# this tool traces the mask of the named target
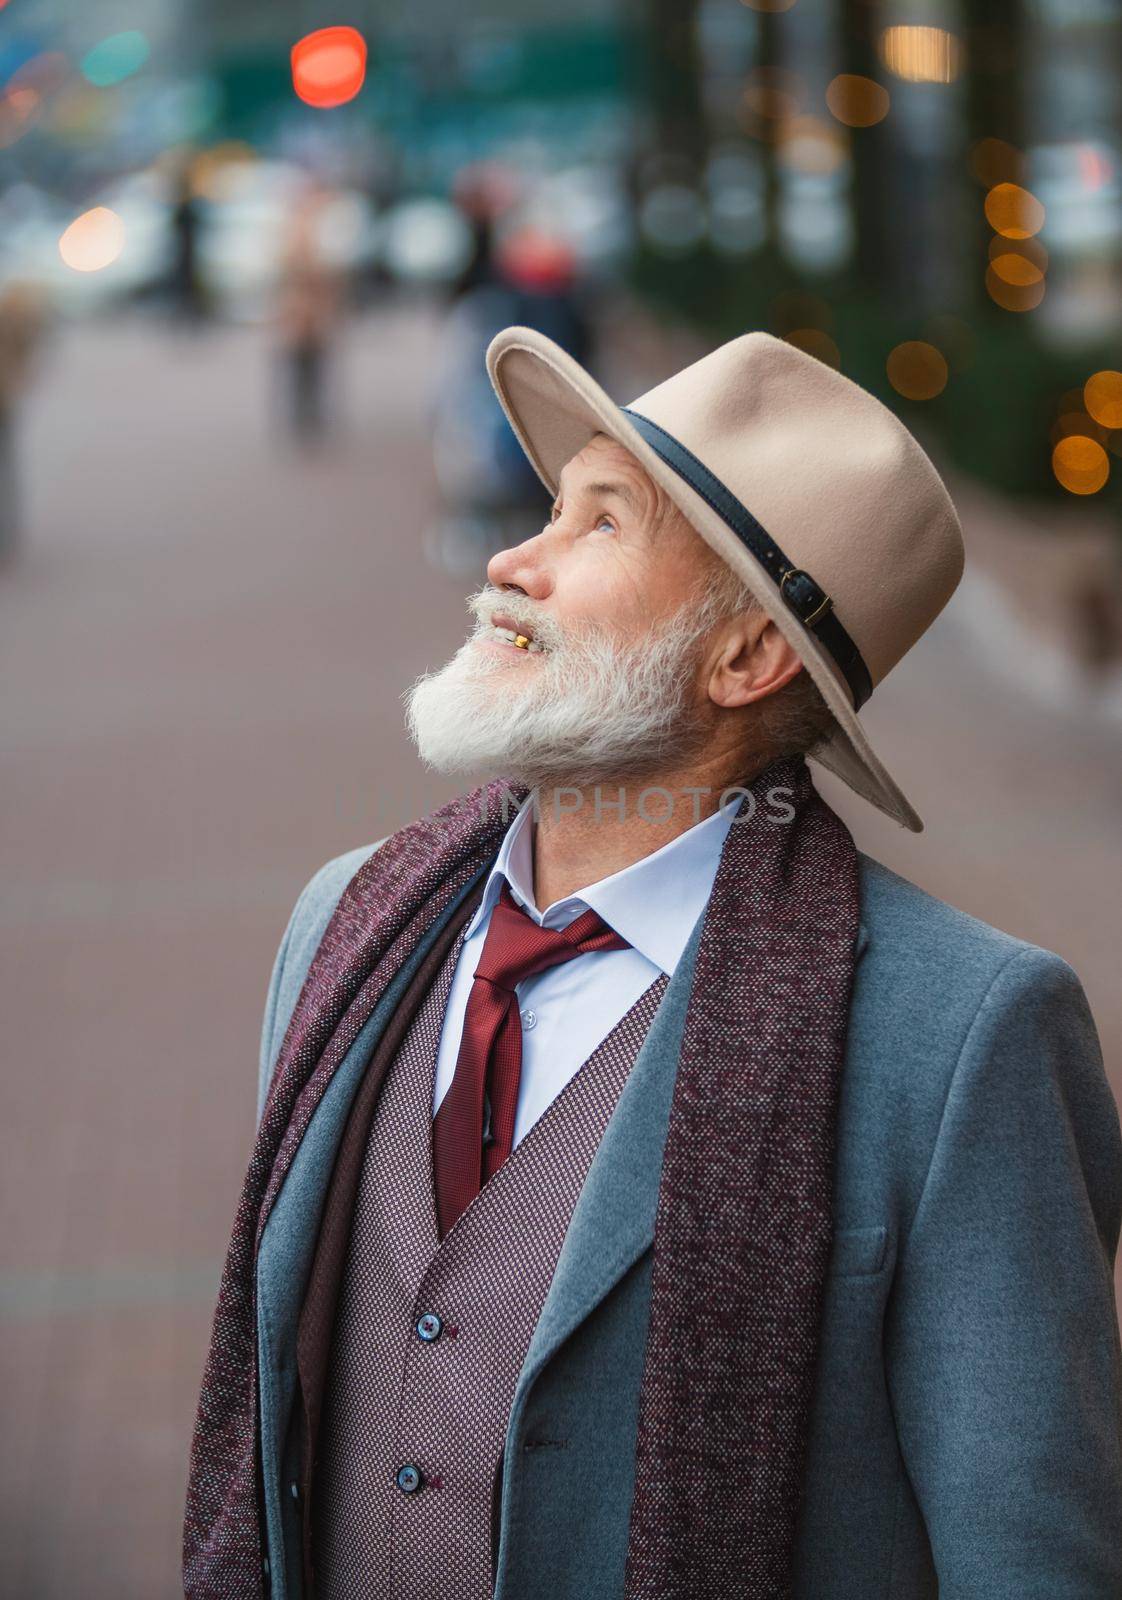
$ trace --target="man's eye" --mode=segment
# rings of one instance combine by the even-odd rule
[[[593,525],[596,529],[605,525],[609,527],[612,531],[616,531],[613,519],[607,514],[603,514]],[[551,525],[558,520],[561,513],[559,508],[553,507],[550,512],[549,521]]]

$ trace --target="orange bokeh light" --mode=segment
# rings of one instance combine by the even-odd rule
[[[1024,168],[1024,157],[1022,152],[1010,143],[993,137],[983,137],[970,148],[967,165],[971,175],[988,189],[1002,182],[1019,183]]]
[[[837,120],[850,127],[865,127],[874,125],[885,117],[889,111],[890,97],[886,87],[867,77],[853,74],[838,74],[828,84],[825,96],[828,109]]]
[[[894,389],[906,398],[918,400],[932,399],[942,392],[948,380],[948,367],[945,358],[937,348],[925,341],[907,341],[895,346],[886,359],[886,374]]]
[[[313,31],[291,47],[293,85],[297,96],[309,105],[325,109],[342,105],[355,97],[364,83],[368,47],[361,33],[351,26],[334,26]]]
[[[1015,284],[1002,277],[992,263],[986,268],[985,287],[991,299],[1003,309],[1020,313],[1034,309],[1043,301],[1045,290],[1045,278],[1041,274],[1036,281],[1025,284]]]
[[[1006,182],[995,185],[986,195],[984,207],[987,220],[994,231],[1007,238],[1021,240],[1036,234],[1043,225],[1045,217],[1044,206],[1030,191],[1018,185]]]
[[[1046,272],[1048,264],[1048,253],[1038,239],[1031,237],[1027,239],[1014,241],[996,233],[989,243],[988,256],[998,276],[1015,285],[1025,285],[1037,282]]]
[[[891,72],[905,81],[916,82],[949,83],[959,76],[962,56],[961,41],[947,30],[936,26],[901,24],[887,27],[882,31],[878,43],[881,59]]]
[[[1077,494],[1093,494],[1104,486],[1109,476],[1109,460],[1106,452],[1098,442],[1088,437],[1077,435],[1071,435],[1061,439],[1054,448],[1052,458],[1053,471],[1060,484],[1070,492]]]
[[[1110,429],[1122,428],[1122,371],[1104,370],[1094,374],[1087,381],[1084,388],[1084,402],[1089,413],[1099,424]]]
[[[992,256],[992,269],[998,278],[1015,287],[1027,287],[1041,281],[1043,274],[1040,267],[1019,252],[1006,251]]]

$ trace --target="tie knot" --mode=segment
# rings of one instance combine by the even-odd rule
[[[493,908],[487,934],[475,975],[500,988],[513,991],[518,982],[547,968],[588,952],[629,948],[629,943],[590,908],[561,930],[547,929],[536,923],[513,899],[506,881]]]

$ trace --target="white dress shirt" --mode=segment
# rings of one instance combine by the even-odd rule
[[[735,804],[713,813],[639,861],[539,911],[533,896],[533,796],[528,794],[507,831],[485,885],[482,899],[467,927],[450,990],[438,1052],[433,1115],[452,1082],[460,1046],[466,1008],[494,906],[505,878],[516,902],[541,926],[559,931],[590,907],[629,943],[628,949],[587,952],[536,974],[515,985],[522,1023],[522,1068],[513,1141],[515,1146],[660,972],[671,976],[710,894],[727,833],[737,809]]]

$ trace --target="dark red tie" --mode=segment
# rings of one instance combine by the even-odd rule
[[[433,1162],[438,1221],[441,1239],[511,1152],[522,1066],[522,1030],[515,988],[518,981],[587,952],[628,948],[628,942],[589,908],[561,931],[542,928],[514,901],[506,881],[494,906],[466,1008],[462,1037],[453,1080],[438,1108],[433,1127]],[[483,1141],[485,1094],[490,1108],[490,1127],[487,1145]]]

